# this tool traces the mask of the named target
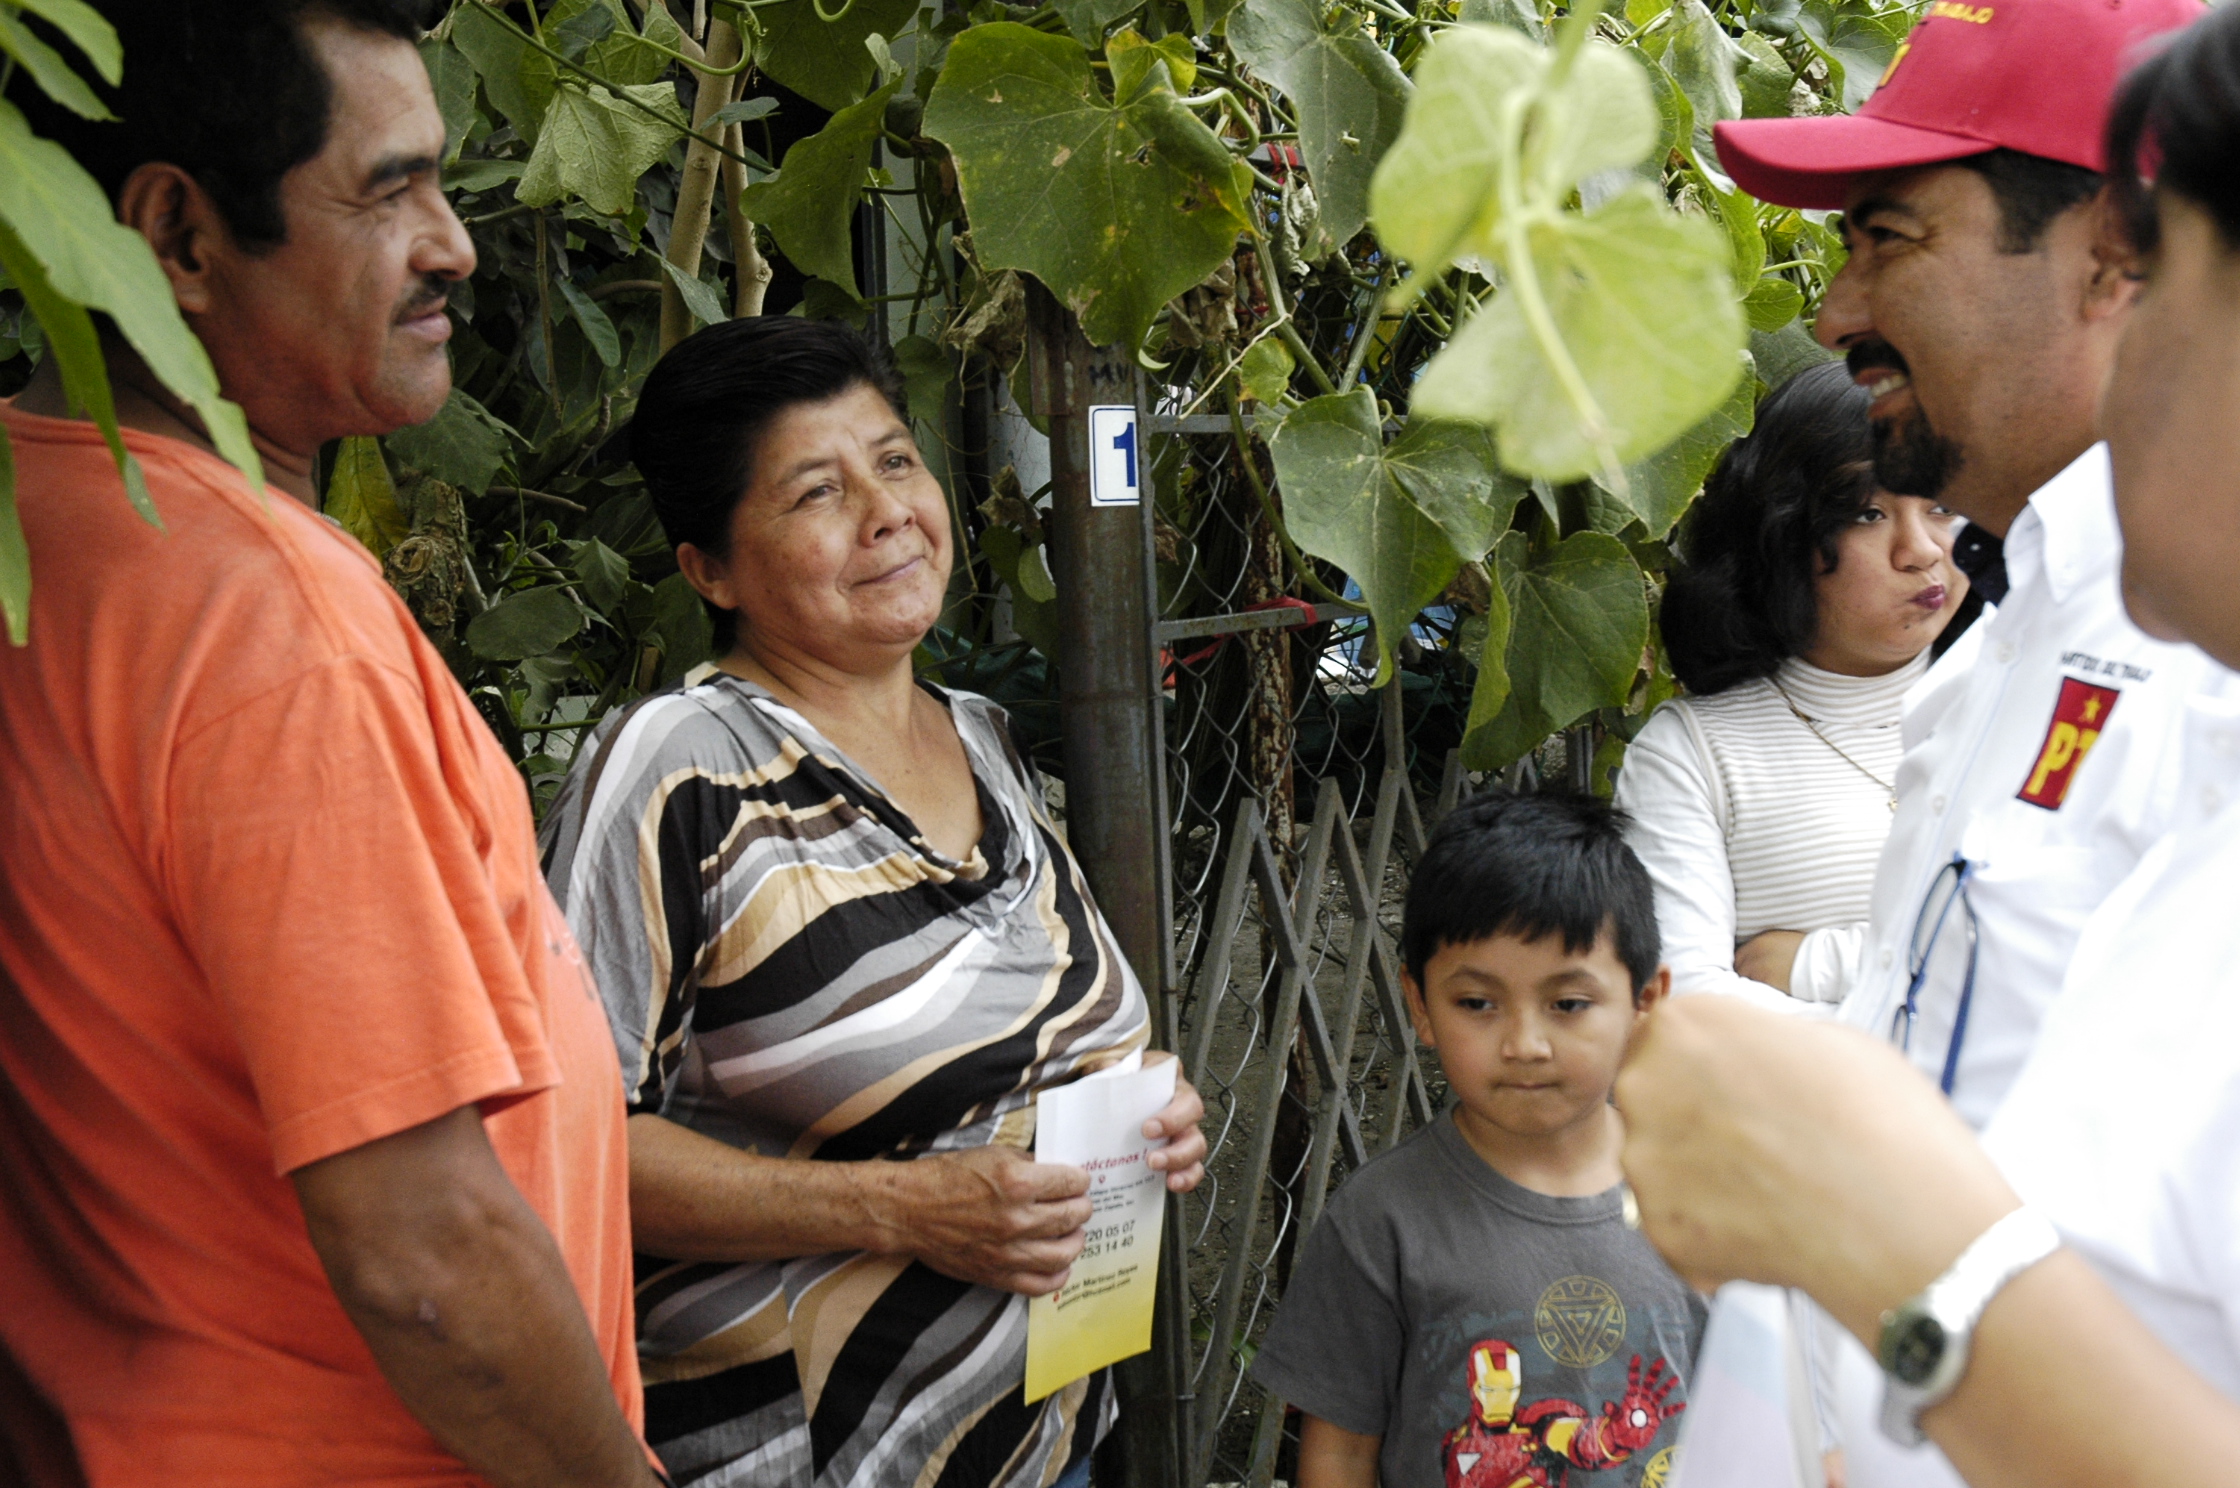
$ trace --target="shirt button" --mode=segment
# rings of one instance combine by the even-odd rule
[[[1947,797],[1940,793],[1933,796],[1930,803],[1932,813],[1941,815],[1947,806]]]
[[[1880,958],[1881,965],[1886,968],[1892,965],[1894,961],[1894,951],[1890,948],[1886,947],[1881,951]]]
[[[1995,654],[1998,661],[2003,664],[2010,664],[2015,661],[2019,651],[2016,644],[2011,641],[2003,641],[1998,644]]]
[[[2204,786],[2201,792],[2201,799],[2204,812],[2212,815],[2218,812],[2223,804],[2223,794],[2216,786]]]
[[[2240,748],[2240,740],[2230,733],[2222,733],[2211,736],[2211,746],[2214,752],[2220,755],[2229,756],[2236,752],[2236,748]]]

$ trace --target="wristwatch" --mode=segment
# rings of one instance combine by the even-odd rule
[[[2025,1206],[2002,1217],[1970,1244],[1945,1273],[1919,1294],[1882,1315],[1877,1356],[1886,1377],[1880,1423],[1883,1434],[1904,1446],[1919,1446],[1925,1439],[1918,1420],[1924,1412],[1943,1401],[1956,1389],[1967,1369],[1973,1330],[1992,1298],[2012,1279],[2061,1247],[2059,1235],[2048,1219]]]

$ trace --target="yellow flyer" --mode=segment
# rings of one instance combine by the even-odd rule
[[[1064,1289],[1030,1301],[1025,1399],[1031,1403],[1100,1368],[1150,1348],[1158,1256],[1166,1191],[1164,1174],[1148,1167],[1147,1154],[1158,1144],[1143,1137],[1142,1124],[1165,1107],[1173,1095],[1178,1062],[1164,1057],[1147,1066],[1135,1058],[1037,1097],[1036,1159],[1041,1162],[1071,1164],[1089,1171],[1092,1208],[1084,1247]]]

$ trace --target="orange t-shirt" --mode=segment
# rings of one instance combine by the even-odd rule
[[[323,1275],[287,1172],[477,1102],[500,1162],[558,1240],[625,1413],[642,1419],[633,1334],[623,1095],[608,1027],[570,934],[541,880],[524,786],[484,724],[361,546],[283,493],[251,494],[231,467],[185,443],[129,432],[165,529],[137,517],[93,425],[31,417],[1,403],[33,565],[32,638],[25,649],[0,644],[0,1340],[66,1424],[90,1485],[476,1484],[391,1393]]]

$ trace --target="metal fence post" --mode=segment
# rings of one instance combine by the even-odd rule
[[[1052,557],[1059,604],[1059,675],[1068,839],[1101,909],[1152,1001],[1153,1041],[1166,1043],[1164,914],[1161,902],[1156,776],[1162,744],[1153,696],[1146,693],[1152,670],[1146,511],[1150,483],[1140,418],[1132,452],[1140,495],[1136,505],[1096,505],[1092,500],[1092,407],[1137,407],[1137,372],[1126,348],[1092,348],[1071,312],[1030,279],[1029,304],[1033,412],[1047,419],[1052,477]],[[1136,1488],[1180,1488],[1182,1453],[1173,1344],[1182,1321],[1165,1286],[1151,1351],[1119,1366],[1121,1421],[1098,1465],[1098,1482]],[[1168,1225],[1167,1250],[1180,1238],[1178,1226]],[[1180,1257],[1163,1257],[1163,1274]]]

